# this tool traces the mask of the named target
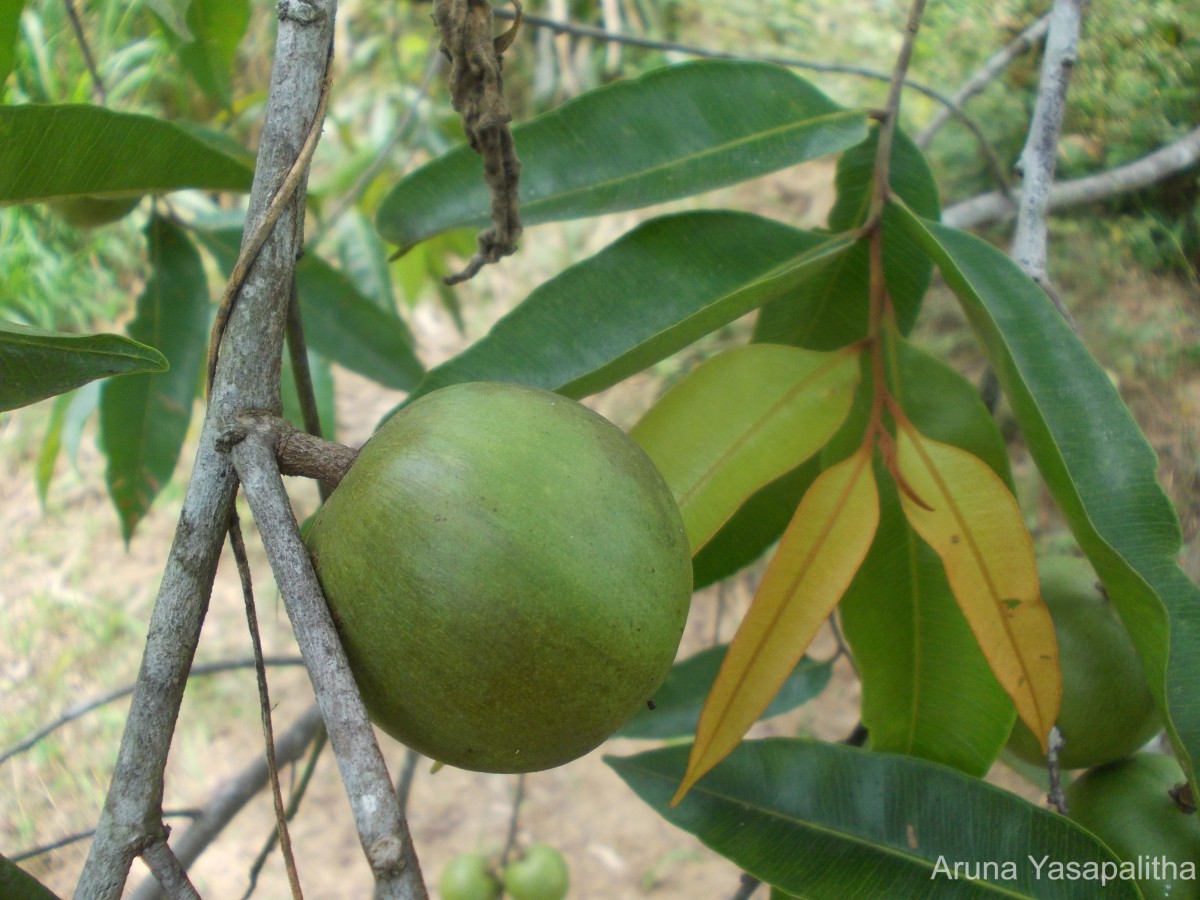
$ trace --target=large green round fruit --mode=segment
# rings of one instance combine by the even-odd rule
[[[1054,622],[1062,671],[1062,701],[1058,724],[1065,741],[1058,761],[1063,769],[1092,768],[1129,756],[1147,743],[1163,726],[1134,647],[1110,600],[1097,586],[1097,578],[1087,559],[1065,555],[1052,555],[1038,559],[1042,595]],[[1007,746],[1018,758],[1033,764],[1045,763],[1038,741],[1027,727],[1018,719]]]
[[[569,874],[567,864],[558,850],[546,844],[533,844],[526,852],[523,857],[509,864],[504,872],[504,886],[512,900],[563,900],[567,893],[569,885]]]
[[[1197,870],[1200,866],[1200,815],[1183,813],[1167,793],[1173,786],[1185,780],[1178,762],[1172,757],[1148,753],[1140,753],[1130,758],[1088,772],[1067,788],[1066,797],[1070,817],[1103,840],[1121,860],[1134,865],[1133,874],[1146,897],[1167,900],[1197,900],[1200,896],[1200,883]]]
[[[489,862],[483,855],[475,853],[466,853],[454,857],[443,870],[438,885],[442,900],[493,900],[501,895],[501,886],[489,870]]]
[[[673,663],[690,604],[691,566],[684,526],[667,484],[644,452],[619,428],[572,400],[541,390],[495,382],[452,385],[422,397],[395,415],[369,440],[310,528],[306,541],[368,710],[375,724],[415,750],[443,763],[479,771],[522,772],[558,766],[595,748],[652,697]]]

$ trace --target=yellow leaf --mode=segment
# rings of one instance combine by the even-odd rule
[[[802,500],[761,583],[756,596],[732,642],[702,712],[685,776],[671,804],[677,803],[698,779],[728,755],[768,706],[855,575],[872,542],[879,520],[879,501],[871,463],[872,449],[866,447],[820,475]]]
[[[995,676],[1013,701],[1021,718],[1039,739],[1045,752],[1051,727],[1057,718],[1061,696],[1061,678],[1053,622],[1040,596],[1034,547],[1016,500],[999,476],[978,458],[959,448],[928,439],[907,422],[900,422],[897,438],[897,463],[900,476],[906,483],[899,491],[904,511],[913,528],[941,556],[951,589]]]

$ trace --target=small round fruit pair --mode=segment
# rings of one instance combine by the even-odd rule
[[[1062,671],[1062,700],[1058,723],[1065,742],[1058,761],[1062,769],[1091,768],[1127,757],[1145,745],[1163,726],[1132,642],[1109,598],[1098,588],[1096,574],[1086,559],[1065,555],[1049,555],[1038,560],[1042,596],[1053,619]],[[1039,766],[1045,762],[1038,740],[1022,721],[1016,721],[1007,748],[1020,759]]]
[[[569,884],[569,872],[564,858],[556,849],[546,844],[532,844],[522,857],[510,863],[504,872],[504,887],[511,900],[562,900],[566,896]]]
[[[399,411],[368,441],[307,532],[306,542],[371,719],[390,735],[434,760],[461,768],[493,772],[526,772],[558,766],[587,753],[613,733],[654,694],[672,667],[691,601],[691,560],[683,522],[669,488],[648,455],[621,429],[571,399],[533,388],[500,383],[465,383],[434,391]]]
[[[1182,812],[1167,792],[1185,779],[1181,767],[1173,757],[1150,753],[1140,754],[1088,772],[1070,785],[1066,792],[1069,816],[1101,839],[1122,861],[1139,865],[1147,877],[1137,880],[1144,896],[1153,900],[1197,900],[1200,896],[1200,881],[1196,878],[1200,864],[1200,814]]]
[[[454,857],[443,870],[438,885],[442,900],[494,900],[500,896],[501,886],[490,870],[487,858],[478,853],[467,853]]]

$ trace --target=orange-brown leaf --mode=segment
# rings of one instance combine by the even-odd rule
[[[803,498],[763,578],[755,598],[731,644],[702,712],[685,776],[672,804],[677,803],[696,781],[732,751],[770,703],[857,572],[876,532],[880,506],[868,447],[820,475]]]
[[[1051,726],[1057,718],[1061,696],[1061,679],[1053,623],[1040,595],[1034,547],[1017,502],[1002,480],[982,460],[959,448],[931,440],[904,421],[897,436],[897,462],[899,474],[915,497],[903,490],[899,493],[905,514],[915,530],[941,556],[951,588],[993,672],[1014,703],[1021,718],[1039,738],[1045,751]]]

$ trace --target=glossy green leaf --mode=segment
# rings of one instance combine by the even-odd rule
[[[115,112],[95,106],[65,104],[0,107],[0,199],[0,205],[37,202],[89,196],[114,197],[167,192],[185,188],[240,192],[249,190],[254,168],[210,141],[172,123],[142,115]]]
[[[668,390],[629,432],[653,460],[671,488],[682,514],[693,555],[710,539],[750,495],[815,454],[841,425],[849,410],[859,376],[858,351],[821,353],[780,345],[757,344],[730,349],[704,362]]]
[[[605,757],[607,763],[655,811],[749,873],[789,893],[814,900],[844,900],[849,897],[924,898],[1035,898],[1041,900],[1139,897],[1132,882],[1113,877],[1101,888],[1098,867],[1092,878],[1049,877],[1052,864],[1077,864],[1083,874],[1087,865],[1116,867],[1116,860],[1103,845],[1065,817],[1037,807],[1011,793],[943,766],[908,757],[869,752],[841,745],[781,738],[744,742],[719,766],[702,779],[676,808],[668,804],[687,761],[688,746],[672,746],[625,758]],[[955,863],[970,863],[979,877],[950,878]],[[994,862],[987,870],[975,863]]]
[[[867,240],[861,241],[802,292],[764,307],[756,323],[754,340],[828,350],[843,346],[867,335],[869,301],[869,266]],[[899,228],[893,212],[885,210],[883,223],[885,279],[901,331],[907,333],[913,325],[931,279],[932,263],[903,228]],[[875,125],[867,139],[846,151],[839,159],[836,178],[837,200],[829,215],[829,229],[836,233],[853,231],[864,223],[868,213],[879,129]],[[922,153],[902,131],[896,131],[889,172],[892,190],[921,215],[935,220],[941,213],[936,182]]]
[[[19,29],[19,20],[25,4],[24,0],[6,0],[0,6],[0,97],[3,97],[3,85],[13,68],[14,60],[15,46]]]
[[[693,584],[696,591],[726,578],[760,558],[782,535],[805,493],[820,471],[820,460],[814,458],[762,488],[752,495],[699,552],[693,556]]]
[[[759,216],[730,212],[694,212],[662,217],[646,222],[594,256],[571,267],[541,285],[469,349],[429,372],[413,397],[452,383],[485,380],[511,381],[549,389],[577,398],[600,391],[651,365],[770,300],[796,290],[847,248],[849,238],[808,233]]]
[[[595,89],[512,130],[522,167],[519,191],[522,218],[526,225],[644,207],[741,181],[842,150],[866,137],[865,112],[845,110],[786,68],[759,62],[699,61],[656,69],[643,76]],[[382,237],[405,248],[455,227],[480,227],[487,222],[489,204],[480,157],[463,145],[404,178],[383,200],[376,222]]]
[[[386,310],[362,294],[346,275],[335,269],[314,253],[307,253],[296,265],[296,278],[308,347],[330,360],[390,388],[409,392],[426,372],[412,347],[410,330],[393,310]],[[200,233],[206,245],[214,252],[226,272],[231,270],[236,260],[241,238],[241,229],[223,229]]]
[[[701,651],[674,665],[665,682],[654,694],[654,708],[641,709],[616,734],[621,737],[647,739],[673,739],[694,734],[704,702],[728,649],[728,645],[717,645]],[[766,719],[785,713],[811,700],[824,690],[832,676],[832,660],[820,661],[804,656],[760,718]]]
[[[1096,569],[1133,640],[1152,690],[1167,714],[1169,734],[1178,758],[1196,789],[1196,766],[1200,745],[1200,611],[1200,589],[1181,571],[1177,559],[1182,537],[1177,515],[1156,479],[1157,458],[1106,375],[1038,287],[1003,252],[969,235],[904,212],[904,224],[939,266],[991,360],[1028,443],[1031,454],[1074,535]]]
[[[159,492],[171,479],[187,431],[204,364],[209,321],[209,293],[201,258],[185,232],[165,218],[154,216],[147,225],[146,232],[151,274],[138,300],[135,318],[127,327],[131,336],[159,348],[172,365],[164,374],[140,375],[105,383],[100,400],[100,437],[107,460],[107,483],[127,541]]]
[[[10,410],[67,392],[96,379],[131,373],[165,371],[168,363],[157,350],[143,343],[113,334],[79,335],[35,329],[0,320],[0,411]]]
[[[43,885],[40,881],[3,855],[0,855],[0,896],[10,900],[58,900],[58,896]]]
[[[877,461],[881,508],[877,537],[840,605],[842,629],[851,647],[862,684],[862,722],[869,729],[871,749],[916,755],[982,777],[1008,738],[1015,715],[1014,706],[996,680],[952,594],[939,556],[915,533],[902,512],[894,484]],[[1008,483],[1008,458],[1003,438],[972,386],[950,368],[907,343],[899,342],[893,392],[911,420],[926,434],[969,451],[985,461]]]
[[[232,101],[231,82],[237,49],[249,22],[249,0],[191,0],[184,20],[193,40],[181,44],[178,49],[180,60],[203,90],[213,99],[226,106]]]

